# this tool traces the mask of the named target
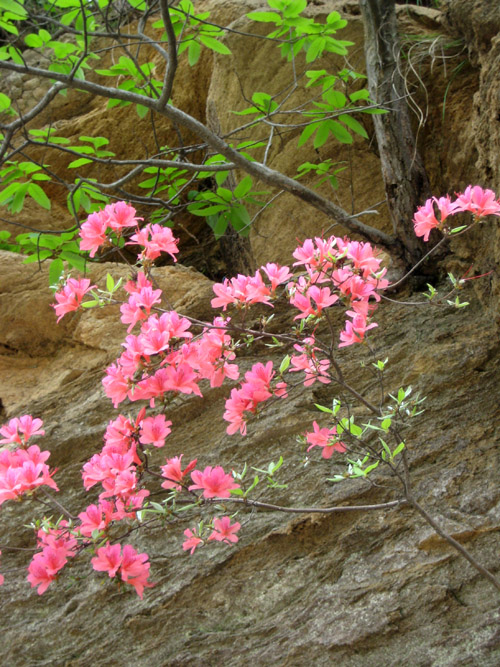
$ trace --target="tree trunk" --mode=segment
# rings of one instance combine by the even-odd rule
[[[416,146],[411,127],[404,85],[400,65],[400,45],[394,0],[359,0],[364,24],[365,40],[365,51],[369,91],[372,100],[390,110],[388,114],[372,115],[376,134],[388,206],[394,233],[403,245],[403,260],[408,267],[413,265],[430,249],[415,235],[412,219],[417,207],[430,197],[430,188],[426,172]]]

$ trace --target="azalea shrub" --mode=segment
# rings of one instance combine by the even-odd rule
[[[62,517],[35,519],[36,551],[28,567],[27,580],[42,595],[72,559],[86,555],[93,570],[132,587],[142,599],[144,589],[155,585],[148,554],[120,542],[123,523],[136,529],[167,517],[192,524],[179,535],[179,548],[192,555],[197,549],[221,542],[226,548],[239,542],[242,526],[235,515],[249,507],[286,511],[291,509],[251,499],[260,480],[225,468],[183,459],[183,452],[171,452],[167,441],[175,425],[168,417],[169,406],[178,395],[202,397],[207,388],[230,384],[223,414],[228,435],[245,436],[253,418],[307,386],[335,384],[361,404],[374,418],[361,426],[336,398],[330,406],[316,405],[322,417],[305,426],[298,439],[311,455],[346,463],[346,473],[332,476],[333,483],[368,476],[379,466],[401,477],[399,462],[403,460],[405,473],[402,496],[393,502],[365,507],[369,509],[387,509],[408,502],[441,533],[431,517],[412,496],[402,425],[421,411],[422,398],[403,387],[388,395],[382,409],[346,382],[338,362],[342,347],[367,344],[367,334],[376,328],[376,308],[389,284],[381,258],[372,244],[333,236],[307,239],[295,249],[291,266],[268,263],[249,276],[240,275],[213,285],[212,307],[216,311],[211,322],[202,322],[164,307],[164,295],[153,283],[154,261],[164,252],[176,262],[178,243],[170,228],[145,223],[127,202],[117,202],[89,215],[80,230],[80,247],[94,256],[121,241],[141,248],[129,280],[123,284],[108,274],[105,287],[99,287],[84,277],[60,276],[53,307],[58,321],[73,311],[120,303],[120,318],[125,330],[122,354],[107,368],[102,382],[104,394],[120,412],[106,427],[103,447],[82,466],[82,480],[85,491],[97,491],[97,498],[75,517],[57,500]],[[12,419],[0,428],[0,503],[42,496],[51,504],[58,489],[55,472],[47,464],[50,454],[32,441],[44,435],[42,419],[26,415]],[[500,216],[500,203],[492,191],[470,186],[456,197],[431,198],[414,214],[415,233],[428,241],[432,229],[439,229],[444,237],[464,233],[489,215]],[[239,367],[238,352],[263,339],[283,354],[279,365],[265,359],[244,372]],[[279,303],[289,317],[283,331],[269,330],[270,317],[261,316],[259,329],[248,326],[249,311],[256,306],[271,311]],[[433,287],[427,298],[445,305],[464,306],[449,296],[467,279],[452,279],[453,289],[442,298]],[[284,488],[274,479],[283,458],[263,472],[269,488]],[[167,454],[158,469],[150,464],[150,451],[166,448]],[[374,373],[383,373],[388,360],[373,362]],[[162,499],[151,499],[152,482],[163,491]],[[333,313],[343,313],[343,326],[335,328]],[[473,557],[461,547],[461,552],[476,567]],[[233,502],[236,512],[230,515],[226,510]],[[376,431],[378,444],[367,438]],[[342,507],[317,511],[343,511]]]

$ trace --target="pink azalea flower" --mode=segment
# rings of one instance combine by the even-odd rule
[[[142,288],[139,292],[135,292],[130,295],[127,303],[123,304],[120,308],[122,314],[121,321],[125,324],[130,324],[127,330],[128,334],[138,321],[146,319],[150,313],[152,307],[157,304],[161,303],[162,290],[153,290],[150,286]]]
[[[304,353],[299,356],[295,355],[291,356],[291,367],[288,372],[293,372],[304,371],[306,378],[304,382],[304,386],[311,386],[316,381],[326,384],[331,382],[328,371],[330,364],[328,359],[318,360],[316,357],[316,351],[319,349],[314,346],[314,337],[310,337],[304,340],[304,345],[295,344],[294,347],[297,351]]]
[[[346,256],[353,261],[355,269],[361,270],[363,277],[368,277],[371,273],[375,273],[379,270],[381,260],[376,257],[373,249],[370,244],[356,241],[350,241],[346,248]]]
[[[413,219],[416,236],[422,237],[425,242],[429,241],[429,236],[432,229],[439,227],[440,223],[436,218],[432,199],[428,199],[423,206],[418,207]]]
[[[239,430],[242,435],[246,435],[246,420],[243,416],[244,412],[252,409],[253,404],[252,400],[242,395],[241,391],[235,388],[231,390],[230,398],[227,399],[225,403],[225,411],[223,415],[224,420],[230,422],[230,424],[225,431],[230,435]]]
[[[126,398],[130,388],[128,378],[123,374],[123,369],[115,364],[113,364],[106,369],[106,376],[103,378],[102,383],[106,394],[112,401],[114,408]]]
[[[146,488],[129,495],[125,498],[116,498],[115,503],[116,510],[113,515],[113,520],[119,521],[126,518],[135,518],[137,510],[141,509],[145,498],[151,494]]]
[[[297,247],[293,253],[293,257],[298,260],[296,261],[293,266],[304,264],[310,264],[314,261],[315,255],[315,251],[314,244],[312,239],[306,239],[302,246]]]
[[[51,304],[58,316],[57,322],[59,322],[66,313],[78,310],[81,304],[84,295],[97,285],[90,285],[90,279],[85,279],[77,280],[70,277],[61,291],[55,292],[54,296],[58,304]]]
[[[152,261],[158,257],[164,252],[170,255],[175,263],[177,260],[175,256],[179,251],[177,247],[178,239],[175,238],[170,228],[162,226],[158,224],[148,224],[138,232],[130,237],[129,245],[142,245],[144,250],[139,257],[142,260],[147,260]]]
[[[140,427],[140,435],[139,442],[143,444],[152,444],[156,447],[163,447],[165,444],[165,439],[171,432],[170,426],[172,425],[172,421],[167,421],[164,415],[157,415],[159,416],[145,418]]]
[[[214,530],[208,539],[210,540],[223,541],[226,543],[234,543],[238,542],[239,537],[235,534],[241,528],[240,523],[236,522],[231,525],[231,520],[229,516],[225,516],[220,519],[214,518],[213,522],[214,526]]]
[[[108,541],[106,546],[98,549],[96,557],[92,558],[91,562],[94,570],[99,571],[108,572],[109,577],[111,578],[115,577],[118,570],[122,562],[121,548],[120,544],[111,545]]]
[[[183,472],[181,469],[182,454],[178,457],[174,457],[170,459],[167,459],[166,465],[161,467],[162,475],[167,480],[160,485],[166,489],[174,489],[178,491],[183,490],[181,485],[183,482],[185,477],[196,467],[197,459],[192,460],[185,469]]]
[[[203,496],[206,498],[230,498],[230,490],[239,488],[239,485],[235,483],[232,476],[225,473],[221,466],[215,467],[206,467],[203,472],[195,470],[191,473],[191,477],[195,484],[189,486],[189,490],[199,489],[203,489]]]
[[[102,531],[106,529],[113,519],[113,512],[114,508],[113,503],[102,499],[97,506],[93,504],[89,505],[85,511],[80,513],[78,517],[82,523],[78,528],[81,535],[91,537],[94,530]]]
[[[456,211],[467,211],[472,213],[479,218],[487,215],[493,215],[500,216],[500,202],[496,198],[495,192],[488,189],[484,190],[479,186],[468,186],[463,194],[459,194],[455,203]]]
[[[316,421],[313,422],[313,432],[306,432],[306,440],[310,445],[307,450],[308,451],[314,447],[319,446],[323,448],[322,453],[323,458],[328,459],[331,457],[334,451],[341,452],[341,453],[346,451],[346,446],[341,442],[337,441],[337,435],[336,426],[331,429],[325,428],[320,428]]]
[[[123,581],[133,586],[141,599],[143,596],[143,591],[145,587],[151,587],[154,585],[146,581],[149,575],[150,563],[148,562],[148,555],[145,553],[138,554],[134,548],[130,545],[123,546],[123,552],[120,570],[120,574]]]
[[[210,302],[213,308],[222,307],[225,312],[227,305],[234,304],[241,306],[256,303],[263,303],[268,304],[271,294],[270,290],[264,283],[261,275],[258,270],[254,276],[245,276],[240,274],[236,277],[229,280],[225,279],[223,283],[218,283],[214,284],[213,289],[217,297]]]
[[[342,342],[339,344],[339,348],[361,342],[364,340],[365,332],[378,326],[376,323],[368,324],[365,316],[358,312],[352,311],[348,311],[345,313],[354,318],[353,321],[346,320],[345,329],[340,332],[340,338]]]
[[[43,421],[37,418],[33,419],[32,415],[25,415],[19,418],[14,418],[0,428],[0,433],[5,437],[0,440],[0,444],[7,444],[11,443],[24,444],[32,437],[36,435],[44,435],[45,431],[40,428],[43,426]]]
[[[183,532],[187,539],[184,542],[182,546],[184,551],[190,550],[190,555],[192,555],[198,546],[203,543],[203,540],[199,537],[190,529],[187,529]]]
[[[459,206],[457,202],[451,202],[450,198],[448,195],[445,197],[439,197],[441,198],[432,197],[439,210],[441,223],[449,216],[455,214],[459,210]]]
[[[120,233],[124,227],[128,227],[135,226],[139,220],[143,220],[143,218],[137,218],[135,209],[122,200],[108,205],[104,209],[105,218],[108,226],[114,231]]]
[[[274,263],[269,263],[262,267],[261,268],[266,274],[268,278],[271,282],[271,289],[273,293],[279,284],[287,283],[293,276],[288,267],[279,265]]]
[[[49,528],[47,533],[43,528],[37,531],[37,546],[44,548],[45,547],[51,547],[55,549],[60,549],[66,558],[76,556],[78,544],[76,538],[71,534],[67,520],[63,520],[58,523],[59,528]]]
[[[58,572],[62,569],[67,562],[66,554],[64,553],[64,549],[55,548],[48,546],[41,552],[35,554],[28,568],[28,574],[27,578],[33,588],[38,586],[38,594],[41,595],[46,591],[51,582],[55,580]]]
[[[123,287],[126,292],[130,294],[140,292],[142,288],[147,287],[153,287],[152,283],[148,279],[143,271],[139,271],[136,275],[135,280],[130,280],[125,283]]]
[[[193,393],[201,397],[202,395],[197,383],[199,379],[196,373],[192,370],[188,364],[184,363],[180,363],[177,367],[171,366],[165,369],[165,377],[164,386],[166,391],[180,392],[185,394],[189,394]]]
[[[107,228],[107,217],[104,211],[101,211],[92,213],[88,216],[87,221],[83,223],[80,229],[79,234],[81,238],[80,245],[80,250],[90,250],[90,257],[94,257],[96,252],[107,240],[106,234]]]

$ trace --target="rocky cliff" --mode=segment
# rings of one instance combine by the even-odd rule
[[[500,621],[495,590],[410,509],[365,514],[351,513],[328,516],[241,512],[241,541],[234,547],[202,550],[191,557],[182,551],[178,527],[168,525],[136,536],[135,546],[151,553],[154,586],[143,597],[113,588],[105,577],[94,576],[87,565],[74,569],[39,598],[24,579],[34,531],[22,526],[32,518],[26,503],[4,503],[0,513],[0,570],[7,578],[0,590],[3,663],[11,665],[334,665],[497,665],[500,659]],[[500,236],[497,222],[488,222],[466,237],[454,240],[442,262],[442,271],[493,273],[466,286],[469,309],[442,311],[382,304],[372,339],[378,358],[389,357],[388,385],[391,391],[409,383],[427,397],[425,413],[417,419],[408,437],[415,494],[435,519],[492,571],[498,571],[498,532],[500,528],[498,383],[500,378],[498,331]],[[81,488],[81,465],[102,446],[102,433],[114,412],[100,389],[103,370],[118,354],[125,332],[112,311],[93,311],[68,317],[56,327],[45,266],[23,265],[20,255],[0,252],[0,353],[2,421],[27,412],[45,420],[45,439],[65,504],[76,513],[94,499]],[[408,79],[415,104],[427,121],[418,128],[419,143],[435,194],[457,191],[472,182],[500,191],[500,79],[500,9],[488,0],[447,0],[440,11],[399,6],[401,33],[412,35]],[[333,398],[333,390],[312,388],[252,421],[247,438],[226,435],[222,414],[226,387],[177,403],[169,416],[176,426],[168,440],[169,453],[238,469],[246,462],[259,468],[283,454],[285,461],[282,477],[293,480],[288,489],[263,497],[294,506],[375,503],[393,499],[395,483],[381,475],[374,486],[360,481],[334,487],[323,480],[331,474],[328,460],[303,466],[304,452],[294,439],[318,416],[312,404]],[[241,93],[281,84],[281,64],[265,45],[249,63],[245,40],[234,31],[228,39],[234,58],[202,61],[193,71],[182,71],[178,105],[226,132],[237,122],[228,110],[242,107]],[[250,238],[255,263],[287,261],[298,237],[321,234],[332,223],[286,194],[261,216]],[[105,110],[105,103],[72,95],[57,104],[53,120],[68,137],[80,135],[89,125],[118,142],[147,143],[137,119]],[[326,144],[320,155],[346,161],[352,166],[350,188],[334,194],[345,207],[353,196],[359,211],[385,198],[375,151],[358,141],[350,148]],[[153,275],[178,311],[202,319],[210,317],[211,281],[192,267],[157,267]],[[356,2],[317,1],[309,7],[315,13],[341,9],[350,21],[345,36],[359,46],[357,66],[362,67],[362,30]],[[218,21],[245,33],[245,12],[261,3],[211,0]],[[271,162],[276,170],[308,160],[307,152],[297,155],[295,138],[286,138]],[[341,356],[349,381],[367,386],[360,363],[365,352],[350,347]],[[107,263],[93,268],[92,280],[127,274],[123,265]],[[45,229],[64,227],[64,203],[38,221]],[[264,346],[243,360],[243,366],[270,358]],[[18,79],[20,101],[41,85]],[[372,225],[388,226],[383,207]],[[35,211],[26,209],[18,219],[33,222]],[[429,47],[440,33],[440,51]],[[403,301],[410,295],[403,291],[394,297]]]

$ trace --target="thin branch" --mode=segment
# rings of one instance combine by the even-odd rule
[[[169,4],[168,0],[160,0],[160,5],[161,13],[168,40],[168,56],[166,59],[166,69],[164,77],[162,94],[157,102],[157,111],[162,110],[167,103],[171,96],[172,88],[177,66],[177,48],[175,34],[171,20],[169,10]]]
[[[326,508],[314,507],[301,507],[295,508],[276,505],[259,501],[256,501],[244,498],[231,497],[229,498],[215,498],[206,500],[205,502],[212,503],[225,503],[229,502],[241,504],[262,509],[266,509],[272,511],[278,511],[286,513],[305,513],[328,514],[357,511],[361,511],[384,510],[398,507],[407,503],[408,501],[404,499],[379,504],[369,505],[347,506],[338,506]]]
[[[224,163],[207,165],[171,160],[165,160],[156,158],[132,159],[124,160],[109,158],[101,158],[88,154],[83,154],[77,150],[73,149],[48,141],[44,142],[29,139],[25,146],[29,144],[37,146],[43,146],[64,152],[77,157],[84,157],[100,164],[117,166],[138,165],[145,167],[155,166],[161,168],[176,168],[180,170],[184,170],[196,172],[220,172],[235,169],[236,165],[232,163]]]

